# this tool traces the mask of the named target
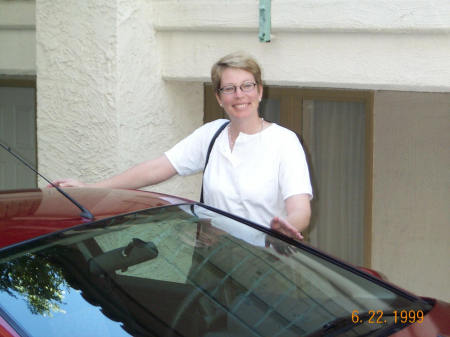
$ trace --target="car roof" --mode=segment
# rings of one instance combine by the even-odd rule
[[[15,244],[47,234],[71,227],[107,218],[140,210],[182,203],[194,203],[190,200],[164,194],[137,190],[100,189],[90,188],[67,188],[63,190],[93,214],[94,220],[88,220],[81,218],[81,210],[54,188],[45,188],[41,189],[0,191],[0,249]]]

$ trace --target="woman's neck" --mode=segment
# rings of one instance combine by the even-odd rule
[[[231,132],[232,136],[237,137],[240,132],[247,134],[255,134],[261,131],[264,127],[264,121],[262,118],[258,117],[253,117],[255,118],[243,119],[237,119],[231,120],[230,127]]]
[[[263,118],[258,117],[256,121],[252,121],[251,123],[245,123],[241,120],[237,123],[232,121],[229,125],[228,132],[228,138],[229,142],[230,150],[233,151],[235,142],[240,132],[248,134],[255,134],[261,132],[264,128],[265,123]]]

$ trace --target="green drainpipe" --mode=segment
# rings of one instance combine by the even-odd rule
[[[271,0],[260,0],[259,3],[259,38],[260,42],[270,42],[271,38]]]

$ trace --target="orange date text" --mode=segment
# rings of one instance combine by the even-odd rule
[[[417,323],[419,324],[423,322],[424,318],[424,314],[422,310],[395,310],[391,312],[385,314],[383,310],[370,310],[364,313],[359,313],[358,309],[357,310],[352,311],[352,322],[356,324],[364,323],[371,324],[385,324],[389,323],[398,324]],[[388,319],[389,316],[392,319]]]

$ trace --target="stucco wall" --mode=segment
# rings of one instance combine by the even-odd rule
[[[37,116],[39,169],[49,177],[72,177],[92,181],[108,177],[132,165],[156,156],[201,124],[202,118],[202,84],[165,83],[161,77],[160,60],[151,20],[152,14],[148,1],[125,1],[113,2],[106,0],[87,3],[47,0],[37,0],[37,75],[38,111]],[[198,197],[199,176],[181,182],[177,179],[154,189],[190,197]]]
[[[314,0],[288,0],[272,1],[272,42],[262,44],[258,39],[258,1],[236,1],[230,2],[203,0],[182,1],[168,0],[154,0],[154,23],[162,57],[162,77],[167,80],[208,81],[210,65],[221,56],[235,50],[244,50],[254,55],[263,66],[266,84],[303,87],[351,89],[398,90],[400,96],[384,91],[375,96],[374,155],[375,164],[374,171],[372,267],[384,273],[394,282],[419,294],[448,299],[449,261],[443,258],[450,254],[447,242],[449,237],[448,188],[448,155],[442,147],[448,144],[448,120],[449,116],[448,97],[441,94],[423,94],[422,92],[450,92],[450,2],[443,0],[406,0],[402,1],[378,0],[320,1],[320,5]],[[388,97],[397,103],[391,106]]]
[[[207,81],[209,77],[209,67],[217,58],[235,50],[245,50],[254,55],[265,68],[264,78],[267,84],[316,87],[407,90],[412,91],[450,91],[450,20],[450,2],[446,0],[411,0],[405,1],[377,0],[352,0],[342,1],[326,0],[318,2],[314,0],[284,0],[272,1],[272,42],[260,43],[258,37],[258,1],[228,1],[194,0],[190,1],[154,0],[155,26],[162,51],[162,73],[164,78]]]
[[[372,258],[374,268],[386,274],[390,280],[418,294],[439,297],[450,301],[449,285],[450,275],[450,211],[448,204],[450,197],[450,94],[381,91],[376,93],[374,108],[374,154]]]
[[[73,177],[91,181],[107,177],[141,161],[158,155],[201,124],[203,109],[202,81],[209,81],[210,65],[226,53],[240,48],[251,53],[263,64],[265,81],[269,84],[321,87],[448,92],[450,73],[450,3],[446,0],[378,0],[321,1],[319,7],[314,0],[278,0],[272,2],[272,43],[258,42],[258,1],[180,0],[97,1],[85,2],[55,0],[36,0],[37,35],[38,151],[39,170],[51,177]],[[448,211],[445,202],[448,198],[447,156],[434,151],[443,144],[448,144],[448,110],[444,110],[448,97],[441,94],[399,94],[383,91],[375,96],[375,113],[373,239],[373,267],[385,273],[393,281],[422,295],[448,296],[448,262],[438,259],[449,254],[444,239],[448,238]],[[199,175],[188,179],[178,178],[152,189],[197,199],[200,186]],[[426,102],[438,102],[439,110],[428,110]]]
[[[35,75],[36,71],[35,62],[35,5],[34,1],[16,1],[0,0],[0,75]]]

